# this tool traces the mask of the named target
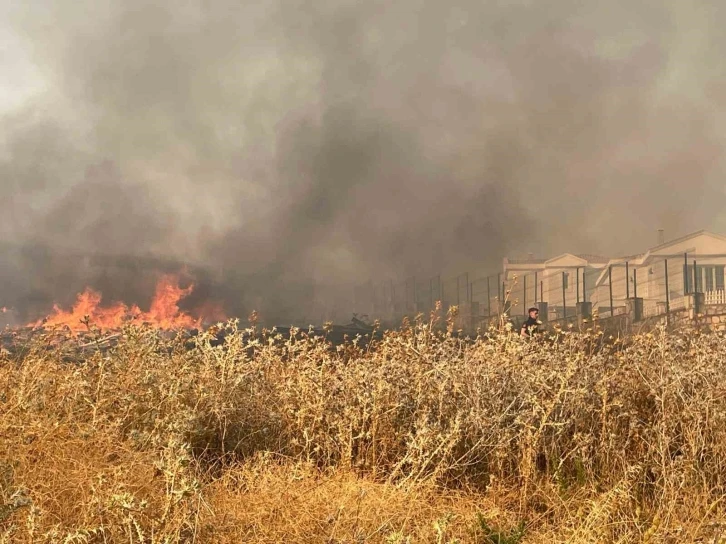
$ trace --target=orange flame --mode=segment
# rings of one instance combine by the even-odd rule
[[[198,327],[201,325],[201,319],[195,319],[188,315],[180,311],[178,303],[193,291],[194,286],[192,285],[185,289],[180,288],[178,284],[178,278],[171,276],[163,276],[157,285],[155,295],[152,301],[149,313],[143,313],[139,316],[142,321],[150,323],[162,329],[168,329]]]
[[[101,294],[91,289],[87,289],[79,295],[71,311],[66,311],[56,305],[52,315],[35,323],[35,327],[42,326],[47,328],[66,327],[75,332],[87,331],[87,323],[102,329],[116,329],[131,321],[149,324],[164,330],[201,327],[203,317],[195,318],[179,309],[179,302],[193,291],[194,285],[184,288],[179,287],[179,278],[172,275],[165,275],[159,281],[148,312],[143,312],[135,305],[130,307],[120,302],[107,307],[101,307]]]

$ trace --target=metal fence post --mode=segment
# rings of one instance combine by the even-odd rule
[[[509,294],[507,291],[506,280],[502,282],[502,293],[503,297],[502,302],[502,313],[506,315],[508,311],[511,311],[511,302],[509,302]]]
[[[503,287],[504,283],[500,272],[497,276],[498,286],[498,313],[501,314],[503,309],[503,297],[504,291]]]
[[[667,257],[664,261],[665,280],[666,302],[666,325],[669,325],[670,301],[669,294],[668,267],[668,261]]]
[[[629,265],[628,261],[626,261],[625,266],[626,286],[626,299],[630,299],[629,277]]]
[[[566,276],[565,277],[566,272],[564,270],[562,273],[562,284],[563,306],[563,317],[565,318],[567,317],[566,306],[566,290],[565,286]]]
[[[687,253],[684,253],[684,265],[683,274],[684,292],[684,296],[688,294],[689,292],[689,281],[687,268],[688,266],[688,258]]]
[[[638,297],[637,292],[637,269],[636,267],[633,271],[634,294],[635,299],[636,298]]]
[[[526,301],[527,279],[526,272],[523,276],[523,303],[522,301],[524,315],[526,316],[527,314]]]
[[[698,296],[699,290],[698,283],[697,266],[697,262],[695,258],[693,261],[693,269],[694,281],[693,285],[694,301],[694,314],[697,316],[699,312]]]
[[[580,300],[580,275],[579,268],[581,267],[577,267],[576,270],[576,303],[579,304]]]
[[[491,295],[490,280],[490,276],[487,276],[487,315],[491,317]]]
[[[699,284],[697,270],[697,262],[695,258],[693,261],[693,292],[698,294],[699,290]]]
[[[610,317],[613,317],[614,308],[613,307],[613,302],[612,281],[612,266],[608,267],[609,288],[610,310]]]

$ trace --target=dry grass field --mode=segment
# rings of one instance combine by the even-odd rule
[[[502,331],[468,342],[421,319],[362,349],[353,345],[333,349],[303,333],[291,341],[266,334],[252,338],[230,321],[225,345],[212,347],[210,332],[195,338],[192,346],[180,339],[165,339],[154,330],[129,327],[114,348],[87,351],[78,356],[43,335],[0,356],[0,543],[119,543],[465,543],[498,544],[569,542],[719,542],[726,505],[726,338],[713,334],[657,332],[618,342],[597,333],[562,332],[547,341],[529,342]]]

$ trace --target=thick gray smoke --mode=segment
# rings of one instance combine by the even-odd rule
[[[67,299],[85,282],[103,282],[80,271],[78,258],[64,261],[36,256],[42,246],[70,254],[146,255],[205,266],[224,288],[217,291],[233,313],[258,308],[271,319],[302,320],[312,292],[337,296],[359,282],[451,271],[495,269],[505,254],[532,252],[543,255],[566,251],[619,254],[651,246],[659,227],[674,235],[701,228],[723,229],[724,123],[724,9],[714,2],[476,1],[403,0],[396,2],[350,0],[329,3],[280,0],[257,2],[38,0],[4,5],[6,72],[32,82],[27,91],[9,86],[0,93],[0,202],[0,235],[8,242],[35,249],[4,262],[0,301]],[[105,285],[119,297],[143,297],[132,278],[105,276]]]

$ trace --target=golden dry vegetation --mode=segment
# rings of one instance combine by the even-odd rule
[[[422,319],[365,348],[351,345],[334,349],[302,333],[293,341],[269,334],[252,337],[231,322],[224,346],[212,346],[210,332],[190,341],[164,338],[154,330],[129,327],[113,349],[99,349],[78,357],[43,336],[0,356],[0,542],[116,543],[209,542],[393,543],[714,542],[721,538],[726,478],[726,339],[714,334],[653,332],[618,343],[598,333],[561,332],[549,340],[528,342],[501,330],[469,342]]]

